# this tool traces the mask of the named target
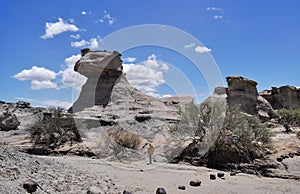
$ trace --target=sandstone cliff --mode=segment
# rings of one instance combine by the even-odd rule
[[[259,94],[261,96],[267,100],[272,106],[275,109],[279,109],[283,108],[288,109],[299,108],[300,106],[300,89],[293,86],[291,86],[285,85],[287,86],[282,86],[278,88],[273,86],[271,90],[265,90]]]

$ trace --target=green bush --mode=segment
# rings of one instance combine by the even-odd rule
[[[140,145],[142,140],[141,139],[139,135],[129,132],[120,127],[113,129],[108,133],[111,138],[112,138],[114,142],[122,146],[132,149],[138,149],[139,145]]]
[[[280,116],[279,123],[282,124],[288,131],[289,126],[299,126],[300,124],[300,108],[296,109],[289,110],[287,109],[282,109],[278,110],[278,112]]]
[[[74,141],[81,142],[81,137],[79,133],[75,124],[75,121],[73,117],[67,114],[64,115],[63,112],[64,108],[58,107],[56,108],[49,108],[49,114],[44,112],[44,116],[43,120],[34,123],[33,126],[28,129],[30,132],[32,141],[37,145],[50,148],[54,148],[59,146],[69,141],[73,142]]]
[[[271,147],[271,138],[272,134],[269,129],[264,126],[257,117],[243,113],[238,108],[234,107],[227,110],[225,119],[223,127],[216,141],[210,149],[206,156],[207,160],[208,166],[216,168],[223,168],[229,163],[233,163],[250,162],[256,158],[263,157],[265,148]]]

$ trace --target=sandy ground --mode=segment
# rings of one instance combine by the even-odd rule
[[[225,179],[209,180],[209,174],[214,173],[221,172],[203,167],[194,167],[189,165],[179,164],[166,164],[154,163],[148,166],[146,161],[133,163],[129,164],[109,162],[102,160],[77,157],[56,157],[54,160],[67,165],[73,166],[87,173],[96,177],[106,175],[111,177],[117,188],[125,189],[134,193],[141,194],[151,194],[155,193],[157,187],[161,187],[165,188],[167,192],[172,194],[181,193],[195,194],[204,193],[269,193],[300,193],[300,181],[298,180],[281,179],[260,177],[241,173],[230,177],[229,172],[225,172]],[[202,183],[200,187],[191,187],[188,183],[192,180],[200,180]],[[177,189],[179,185],[185,185],[186,189],[185,191]]]

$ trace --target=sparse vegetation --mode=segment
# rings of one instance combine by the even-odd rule
[[[132,149],[138,149],[139,145],[140,145],[142,140],[141,139],[139,135],[129,132],[120,127],[118,127],[113,129],[108,133],[111,138],[112,138],[114,142],[122,146]]]
[[[291,132],[290,126],[299,126],[300,124],[300,108],[296,109],[289,110],[287,109],[282,109],[278,110],[278,112],[280,116],[279,123],[285,128],[286,132]]]
[[[237,108],[229,108],[227,111],[226,116],[223,127],[216,141],[210,149],[206,156],[208,166],[216,168],[224,168],[227,164],[232,163],[250,162],[256,158],[260,158],[263,157],[265,148],[271,147],[271,133],[269,129],[264,126],[257,117],[243,113]]]
[[[72,116],[63,114],[64,108],[58,107],[56,108],[49,108],[49,114],[44,114],[44,117],[42,121],[35,122],[32,127],[28,129],[30,132],[32,141],[37,145],[44,147],[50,148],[54,148],[59,146],[69,141],[73,142],[74,141],[81,142],[81,137],[76,127],[74,118]]]

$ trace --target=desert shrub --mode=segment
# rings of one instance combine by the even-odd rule
[[[139,135],[129,132],[120,127],[118,127],[109,131],[108,134],[113,140],[116,143],[122,146],[132,149],[138,149],[139,145],[140,145],[142,140],[141,139]]]
[[[287,109],[282,109],[278,110],[278,112],[280,116],[279,123],[283,125],[286,129],[287,131],[289,130],[289,126],[299,126],[300,124],[300,108],[296,109],[289,110]]]
[[[221,168],[225,167],[229,163],[233,163],[250,162],[256,158],[263,157],[265,148],[271,147],[271,138],[272,134],[268,128],[263,124],[261,122],[257,117],[243,113],[237,107],[232,107],[227,110],[225,119],[223,127],[216,141],[210,149],[206,156],[207,160],[208,166],[217,168]]]
[[[49,114],[44,112],[44,116],[43,120],[35,122],[28,130],[30,131],[31,138],[35,145],[46,147],[53,148],[57,147],[69,141],[73,142],[74,141],[81,142],[81,137],[76,126],[74,118],[68,114],[64,115],[63,112],[63,108],[58,107],[56,108],[49,108]]]

